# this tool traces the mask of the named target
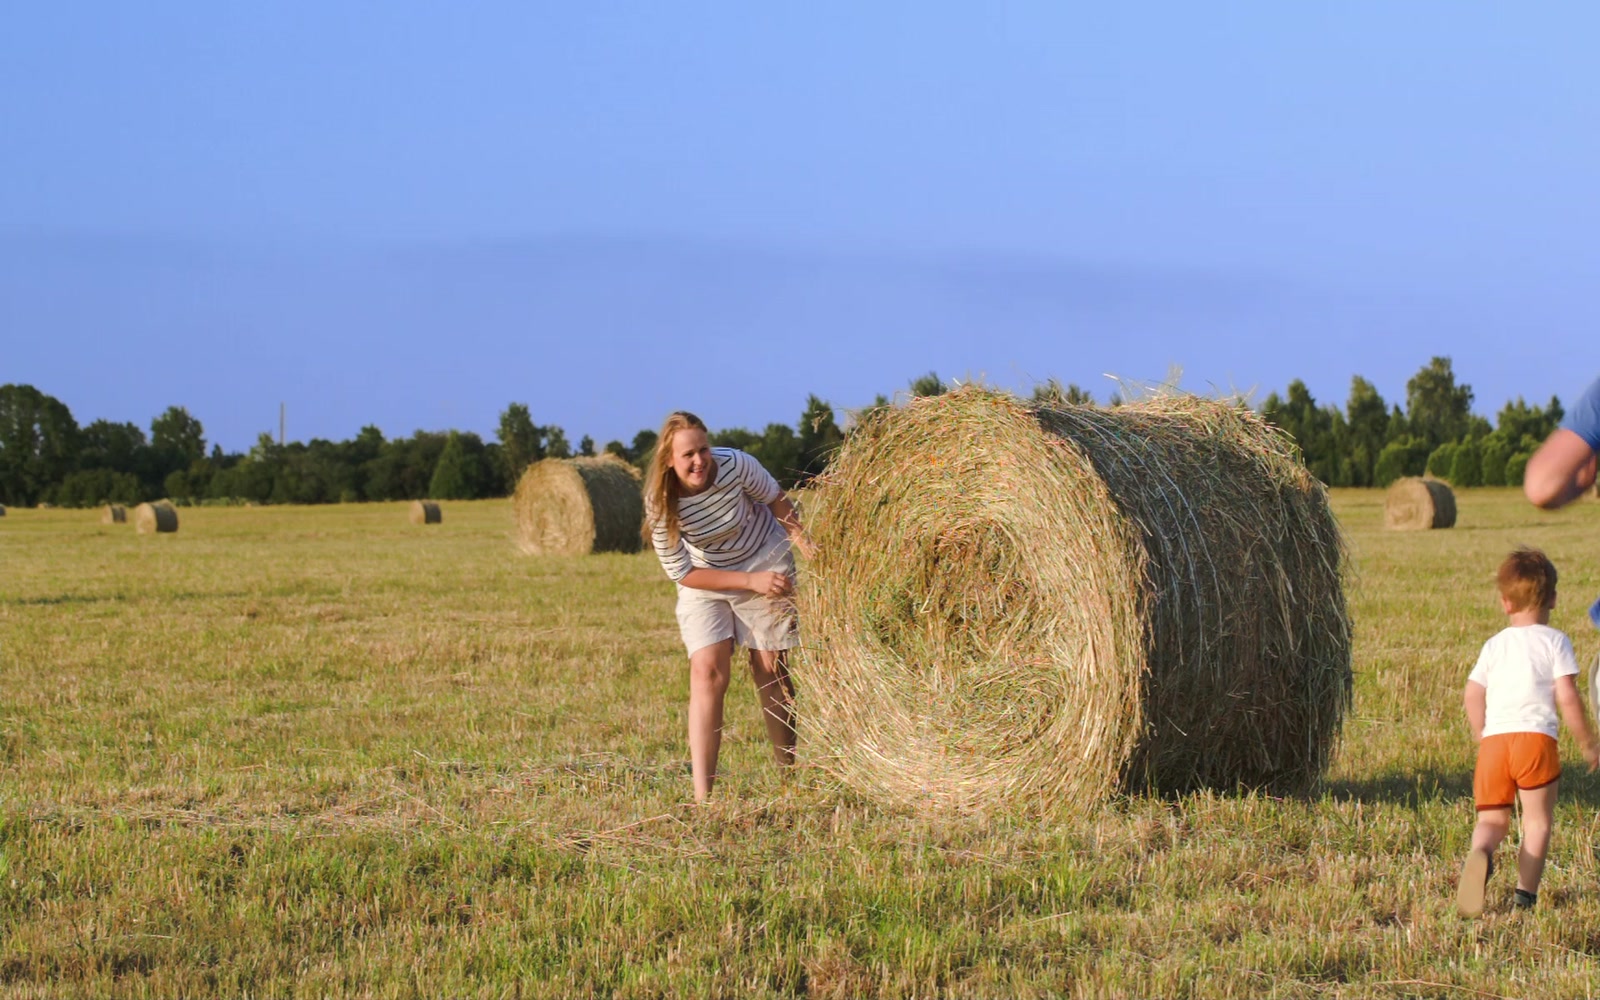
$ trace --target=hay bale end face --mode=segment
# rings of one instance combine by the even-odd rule
[[[136,531],[140,534],[177,532],[178,528],[178,515],[176,509],[168,502],[164,500],[150,503],[142,503],[135,509],[134,516]]]
[[[100,520],[101,524],[121,524],[127,522],[126,511],[122,505],[114,504],[108,504],[102,508]]]
[[[1428,530],[1454,527],[1457,515],[1454,493],[1448,483],[1436,479],[1417,477],[1407,477],[1396,481],[1386,493],[1384,523],[1388,530]]]
[[[411,503],[409,511],[409,518],[411,524],[418,525],[437,524],[442,523],[442,512],[437,502],[418,500]]]
[[[513,499],[519,549],[529,555],[582,555],[604,552],[633,553],[642,547],[640,532],[644,514],[640,472],[633,465],[613,455],[592,458],[546,459],[530,466],[520,479]]]
[[[798,599],[805,644],[795,661],[802,754],[812,763],[877,799],[922,811],[1042,811],[1093,801],[1120,789],[1172,791],[1247,786],[1288,794],[1315,787],[1330,760],[1351,692],[1350,629],[1339,572],[1344,549],[1323,488],[1295,458],[1288,440],[1246,408],[1189,397],[1162,397],[1107,409],[1090,406],[1035,408],[987,389],[967,388],[879,412],[858,425],[808,496],[808,525],[820,551],[802,573]]]

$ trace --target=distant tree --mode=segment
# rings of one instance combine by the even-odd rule
[[[925,397],[942,395],[948,391],[948,387],[933,370],[915,379],[910,382],[910,391],[913,397]]]
[[[629,460],[629,454],[627,446],[623,444],[620,440],[611,440],[606,443],[601,451],[605,454],[615,456],[624,460]]]
[[[1480,468],[1482,484],[1486,486],[1506,486],[1506,469],[1507,463],[1513,453],[1513,444],[1497,431],[1480,441]]]
[[[654,430],[644,429],[636,433],[627,452],[627,458],[643,471],[652,460],[658,437],[658,433]]]
[[[1483,485],[1481,446],[1476,440],[1468,440],[1457,445],[1451,461],[1449,474],[1446,478],[1456,487],[1474,487]]]
[[[1031,402],[1038,406],[1073,405],[1092,405],[1094,401],[1092,395],[1075,384],[1069,384],[1064,388],[1059,380],[1052,377],[1041,383],[1036,384],[1032,391]]]
[[[206,453],[203,428],[200,421],[181,406],[171,406],[159,416],[153,419],[151,426],[151,446],[156,454],[157,470],[163,477],[171,472],[186,469],[192,462],[204,458]]]
[[[836,421],[832,406],[812,393],[800,418],[798,428],[795,485],[803,485],[822,472],[845,438]],[[874,407],[888,406],[888,401],[880,395]]]
[[[143,498],[142,485],[136,475],[107,468],[97,468],[69,473],[54,491],[54,504],[70,507],[91,507],[106,503],[115,503],[127,505],[139,503]]]
[[[1401,477],[1422,475],[1426,470],[1430,449],[1424,440],[1404,436],[1384,444],[1374,465],[1373,485],[1386,488]]]
[[[750,451],[785,489],[793,488],[800,475],[801,456],[799,440],[793,428],[785,424],[773,422],[767,425],[760,439],[753,443]]]
[[[1436,356],[1407,383],[1407,417],[1411,434],[1422,438],[1435,446],[1462,438],[1467,433],[1473,394],[1469,385],[1457,385],[1450,358]]]
[[[1427,463],[1427,472],[1435,477],[1447,480],[1451,477],[1457,452],[1460,446],[1454,442],[1447,442],[1435,448],[1429,456]]]
[[[86,426],[82,431],[79,467],[86,470],[105,469],[138,475],[150,466],[152,458],[144,431],[134,423],[114,423],[101,419]]]
[[[1505,477],[1507,486],[1519,487],[1523,485],[1526,467],[1532,456],[1532,452],[1520,452],[1515,454],[1507,461]]]
[[[435,466],[430,482],[429,497],[433,499],[474,499],[466,452],[459,432],[451,431]]]
[[[1520,396],[1502,407],[1496,418],[1496,432],[1514,447],[1524,441],[1543,442],[1558,426],[1565,413],[1558,399],[1554,396],[1543,410],[1530,406]]]
[[[542,430],[533,423],[528,405],[520,403],[511,403],[499,417],[498,437],[501,447],[502,469],[506,491],[513,490],[528,465],[545,457]]]
[[[1390,419],[1386,404],[1374,386],[1360,375],[1352,377],[1350,392],[1345,405],[1349,438],[1349,457],[1351,465],[1351,486],[1370,486],[1374,484],[1374,472],[1376,461],[1386,442]]]
[[[572,457],[571,448],[564,431],[561,427],[552,425],[544,428],[545,436],[545,457],[550,457],[566,459]]]
[[[579,455],[586,457],[595,457],[595,443],[593,439],[590,435],[585,434],[580,440],[579,449]]]
[[[39,502],[78,465],[81,440],[79,427],[66,405],[28,384],[8,384],[0,387],[0,503],[29,507]]]

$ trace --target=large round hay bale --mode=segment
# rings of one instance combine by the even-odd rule
[[[1247,409],[1224,402],[1169,395],[1110,409],[1066,404],[1042,410],[989,390],[968,388],[880,411],[858,425],[808,496],[808,524],[820,552],[802,572],[798,600],[804,645],[795,665],[803,757],[872,797],[914,809],[1049,811],[1066,802],[1081,805],[1120,789],[1262,788],[1277,793],[1299,793],[1318,784],[1331,757],[1351,692],[1350,627],[1339,571],[1344,548],[1323,487],[1298,462],[1286,437]]]
[[[1452,488],[1441,480],[1418,477],[1407,477],[1396,481],[1387,491],[1385,499],[1385,528],[1397,530],[1427,530],[1453,527],[1456,520],[1456,504]]]
[[[409,514],[410,523],[417,525],[436,524],[442,523],[442,513],[439,505],[432,501],[416,500],[410,505]]]
[[[637,552],[642,546],[640,531],[644,515],[640,473],[633,465],[615,456],[607,455],[592,458],[546,459],[530,466],[519,481],[514,497],[518,548],[531,555],[580,555],[602,552]]]
[[[142,503],[135,509],[134,516],[136,530],[139,534],[176,532],[178,528],[178,515],[176,509],[168,502],[163,500],[150,503]]]
[[[107,504],[101,509],[100,523],[105,524],[121,524],[126,522],[126,512],[124,506],[117,504]]]

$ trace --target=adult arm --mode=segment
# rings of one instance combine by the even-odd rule
[[[1463,703],[1473,741],[1481,743],[1486,713],[1486,688],[1477,682],[1469,680],[1464,687]]]
[[[771,597],[787,596],[793,584],[785,573],[772,571],[743,572],[696,567],[678,581],[681,585],[695,589],[719,591],[751,591]]]
[[[1592,772],[1600,765],[1600,745],[1591,726],[1573,675],[1556,676],[1554,687],[1557,705],[1563,720],[1578,742],[1585,760]]]
[[[1596,477],[1596,452],[1580,434],[1564,427],[1553,432],[1528,461],[1524,481],[1524,493],[1531,502],[1544,509],[1556,509],[1576,499],[1593,487]]]
[[[798,512],[787,497],[781,494],[767,505],[780,524],[785,529],[792,547],[809,560],[817,553],[815,544],[806,533],[800,522]]]

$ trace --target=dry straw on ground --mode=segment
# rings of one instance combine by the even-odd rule
[[[178,528],[178,515],[176,509],[166,499],[150,503],[142,503],[135,509],[134,516],[136,530],[139,534],[176,532]]]
[[[643,517],[643,501],[639,470],[613,455],[592,458],[546,459],[529,467],[518,483],[513,502],[517,525],[517,545],[522,552],[533,555],[580,555],[598,552],[637,552],[641,547],[640,529]]]
[[[105,524],[120,524],[126,522],[126,509],[120,504],[107,504],[101,510],[100,523]]]
[[[1453,527],[1456,521],[1456,504],[1452,488],[1442,480],[1407,477],[1396,481],[1385,494],[1385,528],[1397,530],[1427,530]]]
[[[431,501],[416,500],[412,502],[409,509],[409,517],[410,523],[417,525],[435,524],[442,523],[442,513],[438,504]]]
[[[868,796],[914,809],[1043,811],[1092,801],[1116,790],[1256,787],[1287,794],[1314,788],[1328,765],[1351,691],[1350,626],[1340,579],[1342,540],[1322,487],[1295,458],[1290,441],[1249,410],[1224,402],[1169,395],[1112,408],[1067,405],[1038,410],[991,390],[967,388],[871,414],[856,428],[808,498],[808,522],[820,552],[803,572],[799,600],[805,647],[796,661],[802,753]]]

